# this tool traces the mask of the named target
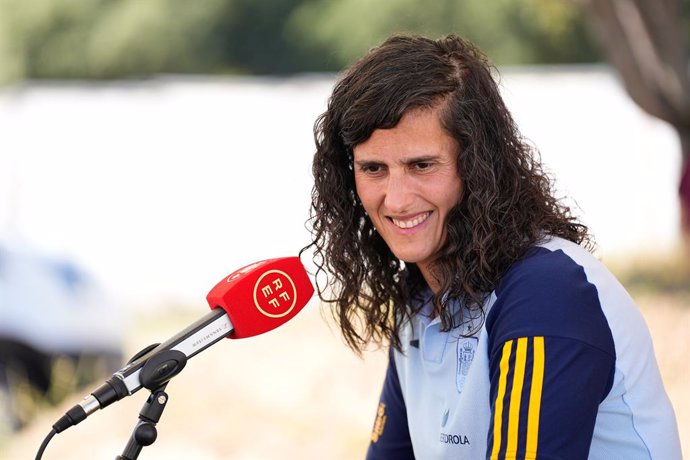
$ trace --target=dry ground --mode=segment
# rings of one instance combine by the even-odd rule
[[[240,341],[224,341],[191,360],[184,371],[168,385],[170,400],[159,426],[159,437],[155,444],[143,450],[139,458],[151,460],[195,459],[200,460],[316,459],[343,460],[363,458],[384,371],[385,352],[370,352],[361,360],[348,351],[334,330],[324,321],[315,305],[309,305],[296,319],[270,334]],[[690,308],[687,296],[639,295],[637,300],[647,320],[655,342],[656,352],[667,389],[676,410],[685,457],[690,458]],[[147,394],[142,391],[90,417],[87,421],[55,437],[47,449],[44,459],[111,459],[121,453]],[[46,410],[26,429],[13,438],[0,457],[4,459],[33,459],[37,449],[53,422],[84,395],[75,395],[59,408]],[[158,317],[139,321],[127,344],[127,351],[130,355],[148,343],[162,340],[205,312],[198,315],[180,314],[175,321],[160,322]]]

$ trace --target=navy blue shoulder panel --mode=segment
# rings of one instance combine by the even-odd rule
[[[387,460],[391,459],[414,460],[414,455],[409,431],[406,408],[401,389],[392,349],[391,349],[389,363],[379,404],[376,418],[372,432],[371,441],[366,458],[368,460]]]
[[[586,458],[590,447],[599,405],[611,389],[615,372],[615,347],[611,330],[601,305],[597,288],[588,278],[585,270],[561,250],[550,251],[544,248],[535,248],[508,270],[495,291],[496,299],[487,316],[486,327],[489,339],[492,427],[489,432],[487,452],[499,452],[497,458]],[[530,443],[527,434],[530,420],[534,421],[533,429],[539,432]],[[519,413],[517,427],[509,431],[514,415]],[[596,264],[592,264],[591,271],[600,269]],[[515,449],[522,453],[515,457]]]
[[[529,251],[527,255],[510,267],[499,284],[495,292],[497,299],[487,316],[486,326],[490,341],[490,354],[496,352],[496,348],[508,340],[520,337],[543,336],[573,339],[594,347],[615,358],[615,349],[612,334],[600,303],[597,287],[588,280],[585,270],[561,250],[553,251],[539,247]]]

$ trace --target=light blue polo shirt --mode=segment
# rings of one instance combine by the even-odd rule
[[[430,317],[431,305],[427,304],[402,333],[403,352],[392,351],[367,459],[587,459],[646,459],[675,460],[681,458],[679,437],[673,410],[663,386],[646,324],[629,295],[605,267],[580,246],[556,237],[533,249],[510,268],[485,304],[486,322],[466,316],[461,327],[442,333],[440,319]]]

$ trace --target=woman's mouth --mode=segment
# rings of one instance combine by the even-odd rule
[[[394,225],[402,229],[409,229],[414,227],[424,222],[431,214],[430,211],[416,216],[410,219],[402,219],[390,218]]]

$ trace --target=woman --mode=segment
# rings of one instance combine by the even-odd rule
[[[354,64],[336,84],[326,110],[316,121],[312,218],[314,259],[328,285],[318,287],[322,300],[332,303],[346,342],[358,352],[369,343],[390,344],[391,354],[367,459],[446,458],[582,458],[669,459],[681,458],[674,413],[665,393],[645,323],[625,290],[589,252],[592,245],[588,231],[555,196],[533,150],[522,138],[499,93],[489,62],[473,45],[452,34],[439,40],[403,35],[391,37]]]

